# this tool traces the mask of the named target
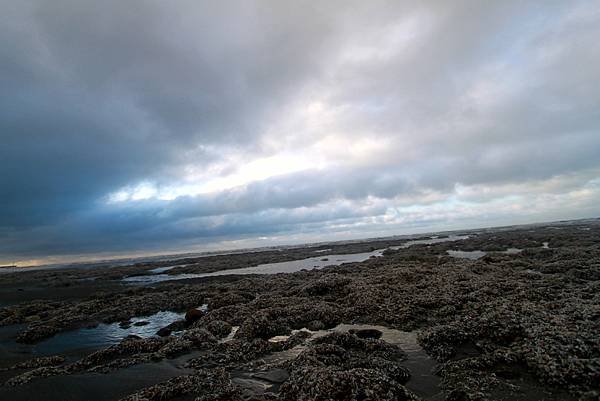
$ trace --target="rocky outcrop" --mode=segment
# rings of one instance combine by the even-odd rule
[[[213,369],[209,370],[201,369],[190,375],[180,376],[167,381],[145,389],[121,399],[120,401],[166,401],[186,396],[192,396],[197,401],[223,400],[238,401],[242,400],[237,389],[232,384],[228,373],[222,369]]]
[[[65,358],[62,356],[50,356],[48,357],[40,357],[31,359],[11,366],[6,368],[0,368],[0,371],[13,370],[29,369],[45,367],[52,367],[61,365],[65,362]]]
[[[447,398],[457,400],[494,399],[500,390],[506,399],[524,383],[533,383],[545,393],[558,394],[554,399],[568,399],[564,394],[591,400],[598,393],[600,310],[600,223],[583,226],[541,227],[478,233],[465,241],[399,248],[369,261],[275,276],[217,277],[206,280],[165,283],[149,288],[124,288],[74,301],[54,302],[32,302],[0,308],[0,324],[28,323],[18,341],[35,342],[66,330],[104,322],[129,322],[161,310],[185,311],[207,302],[208,312],[173,323],[159,332],[167,336],[145,339],[131,337],[114,346],[88,355],[74,363],[32,361],[21,368],[31,370],[11,379],[10,385],[26,383],[36,377],[81,372],[108,372],[138,363],[156,361],[198,351],[187,367],[200,371],[222,368],[231,373],[239,369],[279,369],[290,376],[281,383],[281,392],[274,395],[284,399],[327,399],[328,392],[343,399],[404,399],[411,396],[403,386],[408,378],[401,352],[385,343],[378,331],[359,331],[307,341],[305,330],[286,338],[282,337],[304,328],[316,331],[328,330],[340,324],[362,323],[420,332],[419,343],[439,361],[439,373]],[[458,259],[445,255],[448,249],[485,250],[489,257],[477,260]],[[230,268],[232,261],[254,262],[267,255],[214,257],[210,270],[218,264]],[[313,251],[270,252],[267,258],[279,260]],[[42,281],[62,283],[66,278],[31,272]],[[266,366],[283,353],[287,359],[276,366]],[[364,244],[345,244],[343,249],[359,251]],[[508,247],[522,248],[519,254],[502,254]],[[181,269],[191,272],[204,267],[189,265]],[[239,326],[237,333],[224,340],[232,331],[232,326]],[[118,278],[122,269],[106,273]],[[221,376],[223,387],[231,384]],[[542,248],[544,242],[550,242],[550,249]],[[379,249],[386,243],[374,242]],[[178,388],[175,382],[167,387]]]
[[[189,324],[190,324],[198,320],[204,316],[204,312],[198,309],[194,308],[192,308],[187,311],[185,315],[185,321]]]
[[[405,354],[398,348],[380,340],[364,339],[348,333],[334,333],[316,340],[290,364],[290,378],[281,386],[281,398],[288,401],[333,399],[338,400],[381,400],[385,399],[404,400],[417,400],[415,396],[402,385],[411,377],[408,370],[399,364]]]

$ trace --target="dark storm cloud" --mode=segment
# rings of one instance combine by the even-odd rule
[[[600,167],[600,92],[594,83],[600,81],[600,53],[596,45],[600,29],[600,7],[593,2],[486,2],[470,1],[446,2],[173,1],[82,1],[0,0],[0,261],[53,255],[153,249],[247,236],[334,230],[336,225],[375,227],[382,222],[445,221],[461,196],[493,202],[520,195],[523,204],[539,205],[542,218],[564,217],[555,210],[598,212],[591,205],[598,195],[597,180]],[[305,170],[243,181],[240,185],[168,198],[150,195],[138,200],[110,201],[114,193],[146,182],[157,188],[197,185],[244,170],[245,163],[278,153],[302,155]],[[459,211],[477,221],[477,206]],[[456,189],[470,187],[468,197]],[[408,206],[405,217],[396,210]],[[507,211],[515,208],[506,200]]]
[[[243,3],[218,6],[189,1],[168,4],[164,2],[132,2],[31,1],[15,2],[3,1],[0,53],[2,65],[0,104],[1,159],[3,196],[0,220],[5,224],[39,224],[84,207],[114,189],[144,177],[160,177],[181,162],[181,152],[202,144],[229,142],[247,143],[257,131],[265,114],[278,102],[283,101],[295,83],[308,73],[317,61],[322,41],[315,40],[325,28],[319,18],[304,18],[294,10],[247,7]],[[200,150],[188,156],[201,165],[206,155]]]

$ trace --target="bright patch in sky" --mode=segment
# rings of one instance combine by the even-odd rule
[[[600,89],[600,1],[336,1],[315,2],[230,0],[220,2],[111,0],[98,2],[30,0],[4,2],[0,16],[0,188],[0,264],[117,254],[139,254],[340,239],[595,216],[600,216]]]
[[[224,191],[269,178],[310,169],[322,169],[326,167],[326,162],[303,155],[288,153],[253,160],[236,168],[234,172],[221,176],[211,174],[210,169],[205,173],[197,169],[190,169],[194,171],[183,177],[182,183],[159,185],[145,181],[133,187],[127,187],[110,194],[107,199],[108,203],[114,203],[154,199],[170,201],[182,196],[193,196]],[[213,171],[222,169],[211,169]]]

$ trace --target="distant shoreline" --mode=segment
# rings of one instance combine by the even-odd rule
[[[473,233],[492,230],[509,230],[521,227],[534,227],[546,225],[565,225],[576,224],[584,222],[600,220],[600,217],[589,217],[580,219],[548,221],[520,224],[491,226],[423,232],[421,233],[399,234],[377,237],[370,237],[339,240],[276,245],[245,248],[226,249],[207,251],[140,255],[125,257],[113,257],[93,259],[81,261],[68,261],[55,263],[22,265],[14,264],[0,266],[0,270],[5,269],[18,269],[15,271],[27,271],[54,269],[82,268],[86,269],[100,267],[120,267],[132,265],[138,263],[148,263],[189,258],[195,258],[241,254],[274,250],[285,250],[301,248],[316,247],[327,245],[363,243],[381,240],[395,240],[404,239],[408,240],[422,237],[435,235],[439,236],[466,233]]]

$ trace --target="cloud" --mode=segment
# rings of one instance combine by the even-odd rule
[[[408,231],[455,224],[480,225],[545,218],[550,219],[598,214],[596,181],[600,170],[600,93],[593,84],[600,79],[600,54],[595,43],[600,34],[600,7],[592,2],[453,2],[294,2],[104,1],[0,1],[0,140],[0,262],[71,254],[186,249],[274,235],[281,241]],[[492,221],[482,204],[496,208]]]

